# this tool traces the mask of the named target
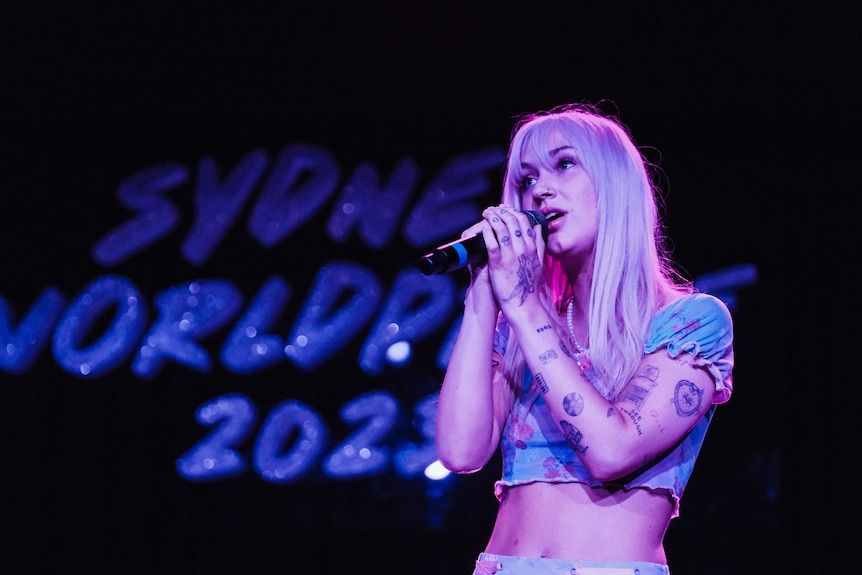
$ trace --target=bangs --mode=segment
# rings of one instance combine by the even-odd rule
[[[573,154],[578,161],[583,163],[584,159],[582,153],[583,129],[576,121],[560,116],[544,116],[533,121],[516,135],[513,148],[517,153],[511,155],[509,168],[512,185],[517,186],[531,170],[522,164],[522,158],[529,157],[539,164],[535,167],[553,171],[555,159],[548,156],[548,150],[555,135],[561,135],[567,144],[574,148]]]

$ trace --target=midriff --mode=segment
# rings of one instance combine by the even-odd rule
[[[641,561],[665,564],[666,558],[662,542],[673,512],[673,503],[667,495],[652,492],[645,489],[619,490],[592,487],[578,483],[555,483],[537,482],[509,488],[500,505],[496,521],[486,552],[502,555],[597,561]]]

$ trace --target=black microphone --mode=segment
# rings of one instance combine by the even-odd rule
[[[487,249],[482,234],[478,234],[462,239],[438,247],[421,258],[418,263],[419,270],[426,276],[445,273],[460,269],[468,265],[481,264],[487,262]],[[527,216],[532,227],[538,224],[542,226],[542,236],[546,241],[548,233],[548,220],[542,213],[535,211],[522,211]]]

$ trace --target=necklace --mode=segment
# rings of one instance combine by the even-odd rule
[[[577,338],[575,334],[573,322],[573,298],[568,302],[567,309],[567,323],[568,329],[573,341],[577,353],[582,354],[586,351],[584,347],[580,345]]]

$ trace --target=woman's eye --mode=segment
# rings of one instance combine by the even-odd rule
[[[535,184],[536,182],[536,178],[532,176],[524,176],[526,177],[522,178],[521,185],[522,189],[525,189]]]
[[[576,166],[577,162],[575,160],[568,158],[564,158],[559,161],[559,169],[564,170]]]

